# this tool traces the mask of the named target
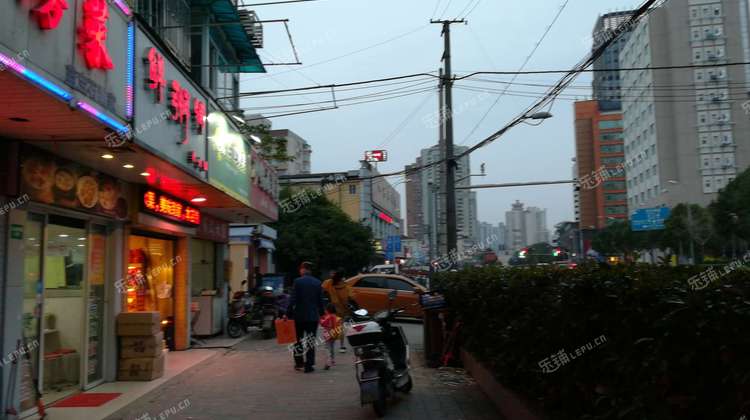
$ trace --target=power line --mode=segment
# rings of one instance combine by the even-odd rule
[[[519,72],[523,70],[538,49],[549,33],[554,25],[558,20],[562,13],[568,5],[569,0],[565,0],[554,17],[551,23],[547,27],[544,32],[522,64],[519,68]],[[472,136],[494,108],[505,93],[501,93],[497,97],[473,128],[460,144],[464,144]],[[518,75],[518,73],[512,77],[514,78],[510,81],[514,82]]]
[[[374,44],[352,51],[348,53],[318,62],[303,66],[302,68],[305,69],[316,66],[329,63],[367,50],[381,46],[396,40],[400,39],[424,29],[430,25],[424,25],[396,36]],[[243,79],[246,80],[251,80],[255,81],[264,79],[271,76],[267,75],[254,78]],[[286,71],[275,73],[276,76],[290,72],[293,70],[288,70]]]
[[[472,4],[473,3],[476,1],[476,3],[472,9],[478,4],[480,0],[469,0],[463,10],[457,14],[457,19],[465,19],[468,15],[468,13],[462,18],[461,17]]]
[[[568,73],[572,72],[577,74],[582,73],[613,72],[656,70],[669,70],[690,69],[715,68],[729,66],[739,66],[750,65],[750,62],[726,62],[728,63],[704,64],[698,64],[670,66],[638,67],[598,69],[589,68],[579,69],[557,70],[512,71],[475,71],[460,77],[454,78],[457,81],[482,74],[512,75],[531,74],[555,74]]]
[[[303,106],[316,105],[330,103],[337,103],[361,99],[374,98],[372,97],[390,96],[399,93],[404,93],[421,91],[425,91],[424,87],[418,89],[406,90],[403,88],[394,89],[381,92],[372,93],[364,95],[341,98],[336,98],[326,101],[318,101],[314,102],[266,106],[250,107],[243,108],[247,110],[269,109],[284,108],[289,108]],[[430,82],[421,82],[410,87],[414,87],[418,85],[423,85]],[[431,90],[435,87],[427,88],[427,90]]]
[[[442,0],[437,0],[433,11],[431,15],[431,19],[434,19],[436,13]]]
[[[448,1],[445,8],[443,10],[440,15],[440,19],[442,19],[450,5],[451,5],[452,1],[453,0],[448,0]]]
[[[477,1],[473,7],[469,10],[463,18],[464,19],[466,19],[477,7],[480,4],[481,0],[477,0]]]
[[[544,108],[552,103],[558,94],[568,86],[582,70],[592,65],[595,60],[603,54],[606,49],[611,45],[614,39],[608,39],[586,57],[577,65],[568,71],[553,88],[552,88],[541,98],[500,129],[468,149],[454,157],[455,160],[467,155],[499,138],[508,131],[528,118],[534,113]],[[646,0],[631,16],[630,18],[619,25],[617,30],[629,27],[639,19],[650,11],[651,6],[658,0]],[[393,176],[400,174],[407,174],[421,171],[436,165],[444,163],[447,159],[439,159],[431,163],[413,168],[391,173],[377,175],[369,178]]]
[[[386,138],[377,148],[380,148],[384,147],[400,133],[413,118],[424,106],[427,102],[433,95],[428,95],[412,110],[404,119]]]
[[[338,84],[333,84],[313,86],[280,90],[260,91],[240,93],[238,95],[216,98],[219,99],[229,99],[237,96],[242,97],[247,97],[268,94],[301,91],[320,89],[328,89],[340,87],[353,86],[368,84],[376,82],[383,82],[387,81],[400,80],[422,76],[438,78],[439,77],[429,73],[416,73],[412,74],[378,79],[373,79],[362,81]]]

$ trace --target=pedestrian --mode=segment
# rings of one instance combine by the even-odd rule
[[[320,316],[323,312],[323,294],[320,281],[311,275],[312,263],[303,261],[299,268],[300,277],[295,279],[292,288],[292,292],[289,304],[288,313],[295,321],[297,340],[294,353],[295,369],[309,373],[314,371],[315,357],[315,343]]]
[[[337,315],[337,311],[335,305],[330,302],[326,307],[324,316],[320,320],[320,324],[323,328],[324,332],[324,338],[326,342],[326,346],[328,351],[325,369],[327,370],[335,364],[335,346],[336,340],[339,336],[343,336],[342,332],[341,319]]]
[[[345,319],[351,316],[350,305],[354,307],[359,307],[352,297],[352,289],[350,285],[345,282],[342,268],[332,271],[331,278],[326,280],[322,285],[323,289],[327,295],[330,302],[335,306],[337,315]],[[344,334],[340,335],[340,352],[345,354],[346,350],[344,340]]]

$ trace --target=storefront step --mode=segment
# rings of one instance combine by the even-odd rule
[[[105,418],[182,373],[222,353],[220,350],[202,349],[192,349],[187,351],[169,352],[167,356],[164,377],[148,382],[113,382],[105,383],[88,391],[96,393],[123,393],[119,397],[99,407],[85,408],[59,408],[51,407],[47,409],[48,418],[59,420],[75,420],[100,419]],[[25,419],[39,419],[36,415]],[[52,403],[45,401],[48,405]]]

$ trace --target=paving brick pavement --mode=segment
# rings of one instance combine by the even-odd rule
[[[293,371],[291,355],[284,346],[277,345],[274,340],[252,338],[239,344],[233,349],[178,376],[109,417],[108,420],[191,419],[199,420],[234,419],[343,419],[376,419],[371,406],[360,407],[351,351],[345,354],[336,354],[337,365],[327,371],[323,370],[324,356],[322,347],[318,347],[316,372],[309,374]],[[414,389],[407,395],[399,393],[390,401],[386,418],[417,420],[425,419],[446,420],[488,420],[501,418],[491,403],[468,377],[448,371],[424,368],[420,353],[414,353],[413,364]]]

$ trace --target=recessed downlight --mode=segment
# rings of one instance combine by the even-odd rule
[[[129,164],[125,164],[124,163],[123,168],[130,169],[134,168],[134,165],[127,163]]]
[[[114,155],[110,154],[106,153],[108,154],[105,154],[101,155],[101,158],[106,159],[113,159],[114,157]]]
[[[198,196],[191,199],[191,202],[197,203],[201,203],[207,201],[207,198],[203,196]]]

